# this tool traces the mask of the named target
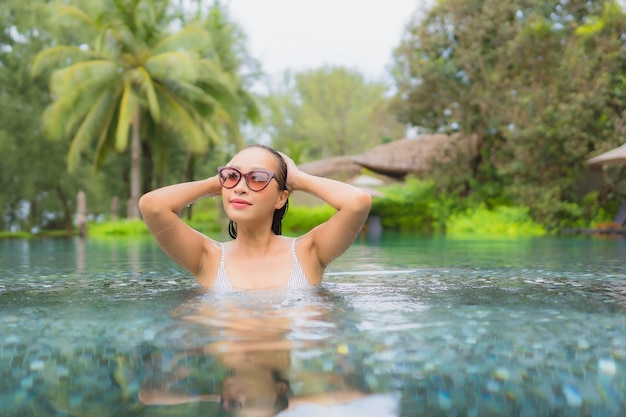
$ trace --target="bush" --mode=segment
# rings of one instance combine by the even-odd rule
[[[182,219],[193,228],[201,232],[209,235],[221,232],[222,227],[221,210],[221,200],[208,199],[204,199],[199,201],[192,206],[193,208],[192,218],[189,221],[184,214]]]
[[[149,235],[150,233],[147,227],[143,221],[138,219],[134,220],[122,220],[97,223],[88,223],[87,234],[90,237],[104,237],[135,236],[140,236]]]
[[[283,221],[283,233],[288,234],[300,234],[305,233],[322,223],[330,219],[336,210],[327,204],[322,206],[311,207],[299,206],[290,206],[286,215]]]
[[[524,207],[517,207],[501,206],[497,207],[492,210],[488,210],[483,204],[479,207],[451,215],[446,223],[446,235],[453,237],[521,237],[540,236],[546,233],[545,229],[539,224],[533,221],[528,213],[528,208]]]
[[[0,231],[0,239],[17,238],[31,238],[32,234],[28,232],[24,231],[18,231],[14,232],[6,231]]]
[[[370,216],[379,216],[384,229],[398,231],[418,231],[427,232],[439,229],[440,215],[445,213],[444,205],[440,204],[435,198],[434,181],[424,181],[409,177],[404,184],[390,186],[383,190],[385,197],[374,197]]]

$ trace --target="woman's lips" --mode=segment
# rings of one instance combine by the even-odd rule
[[[238,208],[243,208],[251,205],[250,204],[250,203],[245,200],[241,199],[234,199],[230,202],[233,207]]]

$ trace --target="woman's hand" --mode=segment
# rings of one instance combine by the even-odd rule
[[[300,189],[300,184],[299,179],[302,175],[306,174],[300,170],[295,163],[290,157],[283,153],[279,152],[285,161],[287,166],[287,173],[286,186],[289,192]]]

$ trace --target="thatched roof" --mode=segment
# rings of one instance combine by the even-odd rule
[[[355,162],[351,156],[339,156],[310,162],[299,165],[299,169],[307,173],[318,176],[324,177],[345,179],[346,178],[351,178],[361,173],[362,167]]]
[[[458,135],[433,134],[421,136],[413,139],[400,139],[371,149],[352,158],[354,162],[374,172],[392,177],[402,177],[411,173],[418,174],[429,170],[433,162],[444,162],[450,159],[460,151],[464,151],[470,142],[463,139]]]
[[[591,166],[600,166],[606,164],[626,164],[626,143],[624,145],[601,154],[587,160],[586,163]]]
[[[460,152],[466,153],[473,142],[465,139],[458,135],[434,134],[425,135],[412,139],[403,139],[390,142],[373,148],[360,154],[352,156],[342,156],[318,160],[302,164],[298,167],[307,173],[319,176],[345,180],[357,176],[364,168],[387,177],[400,178],[412,173],[417,174],[429,171],[433,163],[447,162]]]

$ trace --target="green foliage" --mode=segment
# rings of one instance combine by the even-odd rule
[[[155,51],[155,35],[160,29],[157,22],[143,21],[138,27],[154,33],[135,33],[135,29],[128,20],[141,20],[142,16],[138,9],[131,8],[122,12],[114,0],[111,5],[104,1],[91,3],[88,12],[72,5],[60,4],[55,6],[56,18],[84,37],[81,46],[67,45],[54,46],[41,52],[34,60],[32,70],[34,77],[50,68],[55,69],[50,79],[50,87],[55,99],[46,111],[44,119],[45,131],[51,139],[73,138],[68,157],[68,166],[70,170],[76,165],[83,151],[95,142],[99,144],[98,149],[102,151],[112,149],[122,153],[126,149],[130,123],[137,114],[139,105],[148,106],[153,117],[160,120],[160,107],[155,95],[155,74],[164,73],[157,60],[163,55],[151,53],[141,59],[135,54],[146,49],[137,45],[144,42],[151,47],[151,52]],[[165,19],[160,11],[155,10],[155,16]],[[104,8],[111,8],[110,13],[104,14]],[[72,59],[67,61],[68,53],[72,53]],[[110,42],[113,35],[118,42]],[[159,77],[162,83],[167,77]],[[151,39],[141,39],[144,35]],[[118,67],[125,71],[116,71]],[[59,64],[64,67],[56,69]]]
[[[328,220],[335,213],[335,209],[327,205],[312,207],[298,206],[290,206],[286,216],[283,221],[283,234],[300,234],[305,233],[322,223]]]
[[[581,174],[587,170],[584,161],[598,151],[612,149],[623,142],[623,115],[626,110],[626,91],[622,75],[626,71],[622,38],[626,30],[626,17],[622,8],[614,1],[592,2],[577,0],[563,2],[556,0],[447,0],[438,2],[426,13],[407,25],[404,38],[395,53],[394,75],[398,92],[394,104],[401,121],[432,131],[460,132],[463,137],[472,138],[468,151],[459,153],[430,173],[444,192],[484,202],[490,207],[508,205],[529,207],[534,219],[553,228],[576,222],[577,216],[583,215],[578,187]]]
[[[16,238],[20,239],[43,238],[66,238],[70,237],[67,230],[42,230],[37,233],[33,233],[26,231],[17,231],[13,232],[9,231],[0,231],[0,239],[5,239]]]
[[[202,213],[198,213],[193,215],[192,219],[184,221],[190,226],[204,234],[213,234],[218,233],[222,230],[222,226],[217,212],[213,213],[204,212]]]
[[[68,230],[60,230],[56,229],[58,230],[43,230],[35,234],[34,237],[41,238],[67,238],[72,237],[68,234]],[[72,232],[74,236],[76,232],[74,229]]]
[[[26,2],[17,0],[5,0],[0,2],[0,151],[3,157],[0,163],[0,229],[17,228],[28,231],[32,229],[50,227],[51,220],[63,227],[71,229],[72,200],[79,189],[81,181],[90,181],[90,176],[72,177],[68,176],[64,167],[67,148],[61,144],[55,143],[44,144],[41,138],[41,119],[43,110],[50,100],[50,95],[43,80],[32,80],[30,76],[30,64],[35,55],[53,42],[51,37],[55,27],[48,24],[48,0],[34,0]]]
[[[90,238],[119,237],[123,236],[128,237],[148,236],[151,234],[143,221],[138,219],[130,219],[128,220],[124,220],[95,223],[88,223],[87,233]]]
[[[394,119],[431,131],[460,132],[477,138],[468,153],[430,171],[435,187],[408,182],[406,188],[389,188],[386,199],[375,199],[372,214],[379,214],[389,230],[444,231],[447,217],[483,202],[490,209],[501,206],[529,207],[530,216],[550,230],[565,227],[590,227],[596,222],[611,221],[624,194],[625,169],[605,170],[605,182],[596,193],[583,198],[576,186],[587,158],[622,144],[626,106],[626,54],[623,47],[626,22],[623,8],[615,1],[557,0],[447,0],[434,2],[430,10],[409,24],[397,49],[393,71],[397,94],[394,114],[387,109],[389,86],[367,80],[355,71],[325,67],[286,76],[282,84],[273,85],[265,103],[266,127],[276,145],[300,162],[341,153],[355,153],[404,134],[404,126]],[[0,164],[0,229],[40,230],[65,224],[69,231],[78,189],[87,192],[89,213],[108,215],[112,196],[120,197],[121,214],[126,212],[130,183],[135,181],[127,154],[105,159],[130,143],[134,108],[139,108],[143,191],[177,181],[207,176],[242,144],[240,126],[259,119],[259,110],[247,89],[260,69],[245,51],[245,37],[217,2],[199,0],[186,4],[161,0],[69,0],[50,7],[50,0],[4,0],[0,4],[0,150],[4,156]],[[72,161],[93,160],[101,169],[98,175],[79,163],[72,177],[66,172],[69,141],[42,142],[42,112],[53,100],[46,125],[54,136],[78,138],[71,151]],[[192,222],[199,230],[217,230],[220,214],[195,207]],[[120,104],[112,114],[106,104],[113,96]],[[52,76],[53,96],[46,83],[58,65],[66,67]],[[310,219],[309,208],[293,226]],[[169,57],[181,58],[173,68]],[[295,206],[285,223],[299,212]],[[124,73],[111,72],[111,63]],[[42,75],[32,79],[31,70]],[[112,129],[102,127],[109,120]],[[50,19],[51,11],[61,11]]]
[[[384,189],[385,198],[375,197],[370,215],[380,216],[383,229],[407,232],[434,233],[444,233],[451,236],[500,236],[515,237],[543,235],[546,229],[531,219],[528,208],[522,207],[497,206],[490,211],[483,203],[476,206],[474,200],[438,192],[433,181],[408,178],[404,184],[393,185]]]
[[[492,210],[488,210],[483,204],[482,206],[451,215],[446,223],[446,236],[458,238],[476,237],[497,238],[505,237],[510,238],[540,236],[546,233],[545,229],[539,224],[533,221],[529,215],[528,208],[524,207],[515,207],[501,206],[497,207]]]
[[[187,219],[184,212],[183,217],[184,221],[189,225],[202,233],[210,235],[221,232],[222,227],[221,212],[221,199],[217,200],[211,199],[204,199],[192,205],[193,211],[191,219]],[[227,220],[224,217],[224,222]]]
[[[399,231],[418,231],[423,232],[440,231],[442,221],[447,215],[450,208],[449,200],[438,201],[435,196],[434,181],[424,181],[409,177],[404,184],[392,185],[383,190],[385,197],[374,197],[370,216],[379,216],[384,229]]]
[[[71,174],[89,149],[95,147],[94,166],[97,170],[112,150],[120,154],[130,150],[130,182],[131,217],[139,217],[134,208],[141,192],[139,159],[142,152],[148,161],[144,163],[144,176],[149,177],[154,173],[163,177],[172,141],[192,155],[203,154],[222,140],[216,125],[236,124],[240,118],[236,111],[241,95],[234,91],[241,86],[232,84],[232,77],[223,70],[215,56],[211,56],[212,46],[210,32],[198,24],[183,24],[174,32],[179,15],[169,11],[169,2],[164,0],[137,0],[127,4],[121,0],[99,0],[80,8],[72,4],[57,3],[54,8],[57,20],[83,38],[74,44],[53,46],[40,52],[33,61],[32,73],[35,77],[53,68],[50,83],[53,100],[44,113],[43,121],[44,129],[50,139],[71,139],[68,155],[68,169]]]
[[[32,234],[28,232],[22,231],[14,232],[4,231],[0,231],[0,239],[4,239],[17,238],[27,239],[32,237]]]
[[[284,74],[283,79],[271,86],[270,92],[264,97],[262,102],[266,115],[266,129],[275,147],[284,150],[292,150],[296,159],[302,162],[307,160],[360,153],[364,149],[381,144],[385,138],[392,137],[396,139],[404,135],[404,126],[399,123],[389,109],[388,86],[381,83],[368,81],[360,73],[339,67],[323,67],[293,74],[288,72]]]

